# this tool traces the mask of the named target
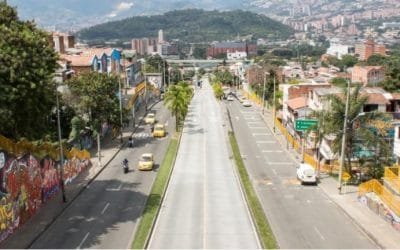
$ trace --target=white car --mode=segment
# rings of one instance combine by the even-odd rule
[[[296,174],[297,172],[297,178],[301,183],[302,184],[308,183],[317,184],[317,178],[315,169],[310,165],[305,163],[301,163],[297,168]]]
[[[230,101],[234,101],[234,97],[232,95],[228,95],[227,100]]]
[[[252,105],[250,101],[246,100],[244,101],[243,101],[242,105],[245,107],[251,107]]]

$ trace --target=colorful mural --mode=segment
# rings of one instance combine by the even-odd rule
[[[30,152],[17,155],[8,152],[24,152],[21,150],[16,150],[18,146],[12,144],[7,142],[6,146],[0,142],[0,243],[4,240],[36,213],[44,204],[60,191],[60,162],[54,158],[54,154],[48,154],[40,159]],[[91,166],[90,155],[87,151],[81,151],[74,149],[66,153],[66,158],[64,165],[63,178],[66,184],[70,183],[85,169]],[[53,158],[49,156],[53,155]]]

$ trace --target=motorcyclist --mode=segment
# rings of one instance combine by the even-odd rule
[[[129,161],[125,158],[122,163],[123,170],[125,174],[129,172],[128,162]]]
[[[128,139],[128,147],[133,147],[133,139],[134,138],[130,137]]]

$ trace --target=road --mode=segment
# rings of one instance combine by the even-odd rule
[[[134,148],[124,148],[90,185],[70,206],[34,243],[31,247],[52,249],[101,248],[118,249],[129,248],[133,238],[133,233],[137,225],[138,219],[141,215],[148,195],[157,173],[157,168],[163,159],[169,142],[168,138],[155,139],[150,137],[149,128],[145,125],[141,125],[134,136]],[[142,172],[137,170],[137,163],[140,155],[146,152],[154,152],[156,167],[154,171]],[[166,127],[168,132],[174,131],[174,120],[170,118],[170,113],[162,107],[162,103],[157,103],[153,109],[156,113],[156,118],[161,122],[170,124]],[[123,174],[121,164],[125,156],[129,161],[130,173]]]
[[[318,186],[303,186],[296,180],[296,162],[278,142],[263,120],[258,109],[254,107],[244,107],[236,100],[226,103],[231,115],[234,129],[245,164],[253,183],[280,247],[284,249],[294,248],[299,249],[318,249],[322,248],[345,249],[352,249],[378,248],[329,198]]]
[[[173,172],[149,245],[149,249],[200,249],[211,249],[215,248],[234,249],[242,248],[251,249],[260,248],[248,209],[241,191],[233,163],[229,157],[226,131],[223,126],[224,122],[220,106],[215,99],[207,79],[203,77],[203,86],[202,90],[197,90],[192,101],[183,132],[181,142]]]

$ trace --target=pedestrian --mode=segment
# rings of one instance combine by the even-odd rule
[[[130,136],[128,139],[128,147],[132,148],[133,146],[133,138]]]
[[[151,124],[150,127],[151,133],[155,132],[154,131],[154,124]]]

